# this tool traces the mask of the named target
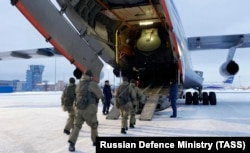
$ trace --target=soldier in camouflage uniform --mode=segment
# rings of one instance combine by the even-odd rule
[[[70,143],[69,150],[70,151],[75,151],[75,144],[79,135],[79,131],[81,130],[82,126],[86,120],[87,125],[91,128],[91,139],[94,147],[96,144],[96,138],[98,135],[98,129],[97,131],[98,125],[97,115],[98,105],[99,99],[104,99],[104,97],[101,89],[95,81],[92,81],[92,72],[89,70],[87,70],[80,80],[79,83],[76,88],[76,93],[75,110],[76,116],[75,114],[74,126],[69,138],[68,142]]]
[[[136,114],[139,103],[140,100],[141,102],[141,100],[143,96],[143,95],[139,88],[136,86],[135,81],[136,80],[132,79],[130,81],[130,85],[134,90],[135,94],[136,92],[136,98],[134,102],[133,100],[132,107],[130,113],[130,128],[134,128],[134,126],[136,122]]]
[[[128,116],[130,115],[130,111],[132,106],[132,104],[136,98],[136,96],[135,92],[129,84],[128,79],[127,77],[123,77],[123,83],[117,88],[116,97],[116,107],[120,110],[121,118],[122,116],[121,125],[121,132],[122,134],[126,134],[126,132],[128,125]]]
[[[74,111],[73,104],[75,100],[76,95],[75,90],[76,86],[75,84],[75,80],[72,76],[69,80],[69,83],[64,90],[61,97],[61,104],[63,111],[67,111],[68,113],[68,119],[67,119],[65,127],[63,132],[68,135],[70,134],[70,131],[73,127],[74,118],[75,114]]]

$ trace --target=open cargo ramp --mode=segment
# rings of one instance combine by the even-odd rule
[[[153,115],[157,106],[159,98],[160,95],[150,95],[152,96],[148,97],[142,111],[139,119],[142,120],[148,120],[146,121],[152,120]]]
[[[154,112],[158,110],[162,110],[168,107],[169,105],[169,101],[168,103],[167,97],[169,89],[169,87],[165,87],[161,86],[152,88],[153,87],[149,86],[148,87],[144,89],[143,93],[146,97],[146,98],[141,114],[139,119],[142,120],[148,120],[146,121],[152,120],[152,118],[154,114]]]
[[[37,0],[32,1],[28,0],[20,0],[18,1],[12,1],[12,5],[16,6],[36,29],[42,34],[46,41],[52,44],[56,49],[59,52],[73,64],[82,71],[84,71],[87,69],[91,69],[94,75],[94,80],[99,81],[100,77],[100,73],[104,65],[99,58],[105,59],[104,60],[109,63],[112,63],[111,60],[114,59],[114,55],[107,53],[111,51],[110,50],[105,43],[98,41],[94,35],[94,34],[89,35],[87,32],[87,29],[91,29],[85,24],[80,24],[85,22],[74,11],[66,1],[62,2],[65,9],[58,10],[54,4],[51,1]],[[71,20],[71,23],[64,15],[65,12]],[[74,23],[74,26],[71,24]]]

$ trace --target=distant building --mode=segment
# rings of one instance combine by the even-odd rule
[[[39,91],[55,91],[55,87],[54,83],[51,83],[47,81],[43,81],[43,83],[39,84],[36,85],[37,88],[41,90]]]
[[[44,70],[44,65],[30,65],[30,69],[26,71],[26,89],[24,90],[29,91],[40,91],[42,90],[40,84],[42,84],[42,74]]]
[[[56,88],[55,86],[56,90],[57,91],[63,91],[65,87],[65,84],[63,80],[59,80],[56,84]]]
[[[0,93],[18,92],[25,91],[60,91],[64,90],[65,86],[65,84],[63,80],[59,80],[59,81],[55,83],[56,82],[51,83],[47,81],[43,81],[43,77],[42,76],[44,69],[44,65],[30,65],[30,70],[29,68],[26,72],[26,81],[14,80],[0,80]]]
[[[10,93],[15,91],[13,89],[15,88],[11,86],[0,86],[0,93]]]
[[[16,91],[16,85],[18,84],[19,80],[0,80],[0,93],[8,93]]]
[[[16,90],[14,91],[20,92],[21,91],[25,91],[26,89],[26,82],[24,81],[20,81],[16,83],[16,88],[15,86]]]

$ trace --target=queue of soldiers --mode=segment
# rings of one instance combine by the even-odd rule
[[[68,144],[69,142],[69,151],[74,152],[75,150],[75,145],[77,141],[82,125],[86,122],[91,130],[91,139],[93,143],[93,146],[96,146],[96,137],[98,137],[98,121],[97,117],[98,105],[99,100],[101,100],[103,105],[103,115],[107,115],[109,112],[112,95],[110,86],[108,80],[105,81],[105,85],[102,91],[96,82],[92,80],[92,74],[91,70],[87,70],[80,78],[79,82],[76,86],[75,79],[71,77],[67,86],[64,90],[61,97],[61,104],[63,111],[68,112],[68,118],[66,124],[64,128],[63,133],[69,135]],[[128,77],[123,77],[123,81],[116,90],[115,103],[115,107],[120,110],[121,120],[121,134],[126,134],[127,128],[135,128],[136,120],[136,113],[138,108],[139,102],[142,99],[143,95],[139,88],[135,85],[135,80],[131,79],[129,83]],[[172,92],[177,92],[177,87],[175,82],[172,82],[171,86],[169,86],[174,88],[170,89],[170,98],[173,114],[169,117],[177,117],[177,112],[176,107],[177,93],[171,93]]]

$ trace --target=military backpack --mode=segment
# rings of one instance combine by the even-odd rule
[[[127,85],[122,85],[118,87],[115,100],[116,100],[116,107],[119,108],[121,106],[126,105],[129,100],[130,102],[129,89],[128,91],[129,85],[129,84]]]
[[[75,85],[69,85],[71,86],[67,86],[63,92],[62,103],[62,105],[67,106],[73,106],[73,103],[75,99]]]
[[[82,109],[82,110],[86,108],[87,108],[87,107],[89,104],[90,91],[89,93],[88,89],[90,81],[87,81],[87,80],[83,82],[83,84],[82,86],[81,84],[82,82],[80,82],[79,86],[80,84],[80,89],[79,89],[81,94],[79,95],[77,95],[76,100],[76,106],[78,109]]]

